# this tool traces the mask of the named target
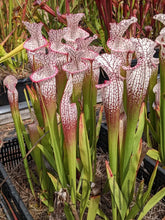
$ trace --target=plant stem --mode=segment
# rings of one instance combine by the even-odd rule
[[[21,128],[21,125],[19,112],[16,108],[12,108],[11,106],[12,111],[12,115],[16,130],[18,138],[19,144],[20,144],[20,148],[22,156],[24,159],[24,165],[26,173],[28,180],[32,193],[34,195],[35,199],[36,197],[30,175],[28,163],[27,158],[25,158],[26,154],[26,152],[23,136]]]
[[[118,142],[119,126],[119,122],[120,112],[118,109],[117,112],[116,112],[110,117],[108,125],[108,140],[109,156],[110,166],[113,174],[116,180],[118,180]],[[117,218],[117,207],[115,201],[113,197],[111,197],[112,201],[112,211],[113,219],[116,220]]]
[[[165,61],[164,59],[160,59],[160,153],[161,159],[165,164]]]
[[[136,110],[132,110],[131,108],[130,112],[128,108],[127,117],[127,125],[125,138],[124,143],[123,156],[121,161],[122,165],[121,179],[120,178],[121,183],[122,183],[125,176],[126,175],[129,162],[131,155],[133,151],[134,143],[133,141],[135,136],[136,127],[137,127],[138,116],[139,110],[138,112],[136,108],[134,109]]]

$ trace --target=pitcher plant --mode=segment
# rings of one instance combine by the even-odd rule
[[[42,35],[42,24],[24,22],[31,36],[22,46],[27,50],[33,72],[30,77],[33,83],[31,87],[27,86],[27,91],[29,95],[32,107],[27,98],[27,102],[31,115],[34,111],[33,121],[26,130],[22,122],[18,107],[18,97],[15,78],[10,76],[3,81],[8,89],[8,96],[22,154],[26,171],[30,186],[35,196],[35,191],[33,187],[34,177],[29,171],[26,157],[24,140],[31,153],[36,166],[36,170],[41,189],[40,198],[43,203],[49,207],[49,212],[58,211],[62,206],[67,219],[95,219],[97,215],[104,219],[108,219],[107,215],[99,208],[101,193],[93,194],[92,189],[96,182],[97,142],[99,135],[102,119],[103,107],[99,108],[99,113],[96,120],[97,90],[101,88],[102,96],[102,101],[105,113],[108,131],[108,144],[109,162],[105,160],[105,169],[107,173],[107,182],[104,182],[102,193],[110,189],[111,195],[113,220],[141,218],[165,195],[165,188],[161,189],[158,193],[149,200],[150,194],[158,166],[158,161],[151,177],[147,190],[143,194],[143,182],[141,183],[137,194],[134,193],[137,172],[141,162],[142,146],[142,138],[147,112],[145,99],[154,68],[158,66],[158,59],[153,58],[155,42],[146,38],[126,38],[125,33],[129,26],[137,22],[135,16],[117,23],[110,23],[110,38],[107,42],[107,46],[111,52],[99,55],[101,48],[91,44],[97,39],[96,35],[92,36],[78,25],[84,14],[79,12],[78,14],[66,14],[67,27],[59,30],[49,30],[47,40]],[[98,83],[101,68],[107,73],[108,79],[102,84]],[[137,59],[137,63],[133,68],[131,64],[133,54]],[[53,192],[57,195],[57,203],[55,208],[53,204]],[[134,199],[136,202],[132,208],[131,204]]]

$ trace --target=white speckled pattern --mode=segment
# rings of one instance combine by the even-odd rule
[[[76,128],[77,124],[77,108],[75,103],[71,103],[70,100],[73,90],[72,76],[70,75],[65,88],[63,96],[61,102],[60,110],[61,114],[61,119],[63,127],[66,132],[72,128]]]

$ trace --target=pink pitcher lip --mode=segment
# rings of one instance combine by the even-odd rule
[[[144,62],[144,58],[139,58],[138,60],[137,58],[137,63],[134,67],[128,66],[123,66],[121,67],[125,70],[133,70],[137,68]]]
[[[40,69],[43,69],[41,68],[39,69],[33,73],[30,77],[30,80],[31,78],[32,82],[37,83],[42,82],[42,81],[50,79],[56,76],[58,72],[58,68],[54,65],[53,65],[55,69],[55,73],[50,76],[42,78],[43,79],[35,80],[33,79],[33,75],[37,73]]]
[[[30,27],[28,28],[27,26],[27,29],[29,32],[31,36],[31,37],[28,38],[24,43],[24,45],[23,45],[26,50],[33,52],[37,50],[47,46],[48,44],[48,42],[44,36],[43,38],[41,31],[43,24],[42,22],[38,23],[35,23],[23,22],[26,27],[26,25]],[[26,45],[27,42],[31,40],[35,40],[36,39],[37,41],[37,38],[31,35],[33,31],[32,32],[32,28],[35,29],[35,27],[32,26],[36,26],[36,27],[35,33],[36,31],[40,32],[38,33],[42,40],[44,40],[44,45],[43,45],[31,50],[32,49],[29,49]],[[34,47],[35,47],[35,45],[31,45]],[[37,34],[36,32],[35,34]]]
[[[87,56],[85,57],[82,56],[83,61],[84,60],[93,61],[99,54],[94,51],[88,49],[88,51],[86,51]],[[90,54],[90,52],[93,57],[91,57],[89,56],[88,58],[88,54]]]
[[[60,41],[64,38],[64,36],[66,33],[67,32],[67,28],[65,27],[66,28],[56,30],[52,29],[48,32],[49,38],[49,47],[53,52],[57,52],[61,53],[65,55],[67,55],[67,51],[66,53],[65,48],[66,44],[65,44]],[[57,46],[61,46],[60,47],[56,49],[56,48],[54,49],[52,45],[57,43],[54,42],[58,39],[58,41],[59,41]]]
[[[68,53],[66,52],[61,51],[60,49],[58,50],[56,50],[52,49],[51,44],[50,42],[49,45],[49,49],[53,52],[58,53],[64,55],[68,55]],[[65,47],[65,44],[61,44],[64,45]],[[64,48],[64,50],[65,50],[65,49]]]
[[[83,63],[85,67],[85,68],[78,70],[73,71],[67,70],[66,66],[67,68],[67,65],[71,65],[72,63],[72,62],[64,64],[62,67],[62,69],[68,73],[72,74],[76,74],[87,70],[88,68],[88,66],[85,62],[81,61],[81,63]]]
[[[113,48],[113,42],[115,41],[113,41],[109,38],[107,42],[107,44],[108,48],[115,52],[128,52],[132,53],[135,51],[130,49],[131,48],[125,49],[120,49],[122,50]],[[122,39],[128,40],[130,39],[126,39],[124,38]]]
[[[45,44],[41,46],[34,49],[35,50],[28,49],[25,45],[30,39],[30,38],[25,41],[23,45],[24,49],[28,50],[26,51],[34,52],[38,50],[47,46],[48,46],[49,42],[46,40],[47,39],[43,37],[44,41],[45,39]]]
[[[103,84],[98,84],[97,83],[96,88],[99,89],[103,88],[111,84],[111,80],[105,80]]]

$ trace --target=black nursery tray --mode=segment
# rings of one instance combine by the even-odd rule
[[[15,188],[9,178],[4,168],[4,165],[7,170],[11,170],[11,169],[16,167],[22,158],[17,138],[13,138],[15,139],[9,140],[3,144],[2,148],[0,150],[0,191],[1,189],[0,198],[0,204],[3,209],[6,216],[8,220],[12,220],[16,219],[21,220],[33,220],[32,216],[30,214],[24,204]],[[31,160],[31,156],[28,156],[28,160]],[[16,218],[13,218],[15,214]]]
[[[15,168],[22,158],[22,157],[19,145],[18,140],[17,138],[14,138],[9,140],[2,144],[4,145],[0,148],[0,161],[7,169],[8,170],[12,170],[10,169]],[[32,158],[31,155],[28,155],[27,159],[28,159],[29,162]],[[28,153],[28,150],[26,146],[26,150]]]
[[[2,164],[0,162],[0,185],[2,184],[1,188],[0,199],[0,204],[2,207],[4,211],[7,218],[7,219],[11,220],[15,219],[22,220],[33,220],[32,216],[30,214],[24,204],[15,188],[11,182]],[[4,180],[4,184],[3,182]]]
[[[148,185],[149,181],[153,171],[156,164],[156,161],[155,161],[146,155],[143,161],[142,162],[137,175],[137,178],[140,180],[144,179],[145,184]],[[161,188],[165,187],[165,169],[164,169],[159,166],[158,167],[157,172],[152,189],[152,193],[154,194],[160,190]],[[108,136],[107,125],[102,123],[101,128],[98,142],[98,146],[102,148],[104,152],[107,152],[108,150]],[[165,202],[165,197],[161,200],[164,202]]]

